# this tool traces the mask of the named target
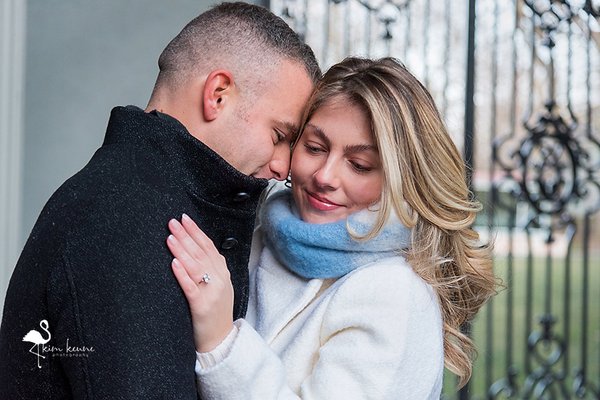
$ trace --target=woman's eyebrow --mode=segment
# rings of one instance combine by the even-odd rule
[[[344,152],[352,154],[356,153],[369,151],[378,152],[378,150],[376,146],[369,144],[356,144],[354,145],[346,145],[344,148]]]
[[[351,154],[368,151],[378,152],[376,145],[368,144],[364,144],[360,144],[348,145],[344,146],[344,153]],[[331,145],[331,140],[321,128],[317,126],[307,122],[306,126],[311,128],[316,136],[318,136],[329,148]]]
[[[331,145],[331,141],[330,139],[323,130],[319,127],[308,122],[306,126],[311,128],[312,129],[313,129],[315,135],[318,136],[329,148]]]

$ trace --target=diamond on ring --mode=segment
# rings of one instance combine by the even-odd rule
[[[211,279],[210,277],[206,272],[202,277],[199,283],[208,283]]]

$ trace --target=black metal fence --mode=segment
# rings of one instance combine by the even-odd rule
[[[324,68],[350,54],[377,57],[391,55],[403,61],[431,90],[455,140],[470,167],[472,188],[486,207],[477,224],[482,235],[495,240],[495,266],[507,287],[473,321],[472,334],[480,351],[470,384],[457,394],[450,376],[446,379],[444,398],[479,399],[600,399],[600,193],[600,0],[271,0],[270,8],[287,20],[314,49]]]

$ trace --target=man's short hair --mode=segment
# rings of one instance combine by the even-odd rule
[[[160,70],[159,81],[165,79],[172,83],[184,83],[190,73],[205,72],[219,68],[229,69],[242,75],[249,75],[254,72],[257,76],[264,76],[282,60],[292,61],[304,66],[309,77],[315,82],[320,78],[321,72],[313,52],[285,22],[264,7],[241,2],[222,3],[201,14],[186,25],[183,29],[166,47],[159,58],[159,66]]]

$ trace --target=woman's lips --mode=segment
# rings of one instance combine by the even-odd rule
[[[306,192],[308,201],[311,206],[315,209],[321,211],[330,211],[342,207],[341,205],[334,203],[327,199],[310,192]]]

